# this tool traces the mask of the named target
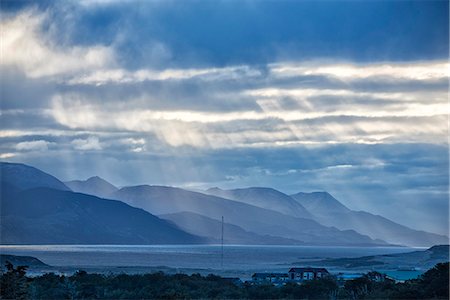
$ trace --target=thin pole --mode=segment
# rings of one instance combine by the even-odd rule
[[[222,224],[221,231],[221,268],[223,271],[223,267],[224,251],[224,218],[222,215],[222,222],[221,226]]]

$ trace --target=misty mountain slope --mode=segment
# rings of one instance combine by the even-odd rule
[[[221,243],[221,234],[222,222],[217,220],[213,219],[191,212],[181,212],[179,213],[160,215],[158,217],[172,222],[185,231],[195,235],[207,237],[216,243]],[[255,233],[249,232],[236,225],[224,222],[224,242],[227,244],[254,244],[293,245],[304,244],[297,240],[271,236],[267,235],[259,235]]]
[[[141,185],[143,186],[125,187],[114,193],[113,198],[123,201],[133,206],[142,208],[156,215],[175,213],[188,211],[203,215],[213,219],[220,220],[223,215],[226,222],[239,226],[248,231],[263,235],[270,235],[299,240],[313,245],[365,245],[382,244],[382,241],[375,241],[352,230],[342,231],[324,226],[313,220],[293,217],[270,210],[231,200],[218,197],[171,187]]]
[[[44,172],[38,169],[24,164],[14,163],[0,162],[0,174],[2,182],[5,182],[15,186],[21,189],[27,189],[39,187],[44,187],[66,191],[70,190],[67,186],[55,177]]]
[[[415,230],[399,224],[381,216],[362,211],[354,211],[349,209],[342,204],[328,193],[299,193],[290,196],[298,201],[310,211],[314,215],[316,220],[322,224],[335,227],[344,230],[352,229],[369,236],[374,239],[381,239],[393,244],[400,244],[410,246],[429,246],[439,244],[448,244],[448,238],[441,235]]]
[[[314,215],[316,214],[333,213],[347,213],[352,210],[349,209],[327,192],[319,192],[305,193],[301,192],[290,196],[299,203],[303,205],[308,211]]]
[[[87,194],[93,195],[102,198],[107,198],[119,189],[107,181],[97,176],[95,176],[83,181],[81,180],[76,180],[65,182],[65,183],[72,191]]]
[[[167,221],[160,219],[141,209],[135,208],[119,201],[101,199],[94,196],[77,193],[46,188],[38,188],[22,191],[12,188],[7,184],[2,184],[1,197],[1,220],[0,243],[5,244],[162,244],[179,244],[204,242],[204,239],[187,233]]]
[[[227,190],[223,190],[217,187],[206,190],[206,193],[212,195],[237,201],[260,207],[273,210],[285,214],[302,218],[312,218],[312,215],[298,202],[293,199],[289,196],[281,192],[271,188],[261,187],[255,187]]]

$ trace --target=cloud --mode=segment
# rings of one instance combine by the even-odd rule
[[[92,6],[105,6],[122,2],[134,2],[131,0],[82,0],[78,2],[80,3],[78,4],[89,7]]]
[[[113,83],[134,83],[155,80],[177,80],[197,78],[206,81],[238,79],[245,77],[253,77],[260,76],[261,72],[257,69],[251,68],[248,66],[234,66],[232,67],[217,68],[177,69],[166,69],[162,70],[148,69],[142,69],[133,71],[129,71],[124,69],[107,69],[91,73],[91,74],[73,78],[68,81],[68,84],[89,84],[100,85],[112,82]]]
[[[272,64],[270,69],[273,74],[278,77],[285,77],[309,75],[323,75],[332,76],[344,80],[351,80],[368,78],[373,77],[378,77],[386,80],[386,78],[417,80],[437,80],[443,78],[447,78],[449,65],[448,62],[442,61],[437,62],[429,62],[405,63],[391,64],[387,63],[379,64],[356,65],[351,63],[341,64],[332,63],[327,65],[302,64],[290,63],[282,63]]]
[[[146,142],[144,138],[138,138],[140,139],[129,137],[131,138],[126,138],[120,141],[129,148],[132,152],[137,153],[143,152],[146,151]]]
[[[418,81],[423,85],[412,90],[398,91],[378,89],[365,91],[348,84],[336,86],[335,82],[323,81],[321,86],[310,87],[308,82],[302,82],[303,88],[285,86],[270,76],[271,72],[250,71],[253,67],[232,67],[209,69],[151,71],[159,83],[156,89],[151,78],[148,86],[121,78],[104,88],[90,89],[91,83],[78,84],[71,92],[55,94],[52,98],[49,113],[58,125],[72,129],[92,132],[105,131],[133,132],[143,134],[153,134],[164,144],[176,147],[187,145],[197,147],[229,148],[236,147],[271,147],[321,143],[381,143],[414,142],[446,143],[447,138],[447,117],[443,113],[447,108],[447,90],[440,87],[431,88],[425,83],[445,79],[440,77],[448,64],[440,62],[428,62],[435,75],[431,78]],[[425,62],[390,64],[391,68],[397,70],[396,81],[401,76],[404,82],[408,80],[409,70],[418,67],[425,68]],[[235,90],[229,80],[237,70],[244,70],[234,82],[239,86],[246,82],[250,83]],[[365,80],[370,82],[372,78],[361,79],[359,73],[350,78],[346,75],[347,82],[355,80],[360,84]],[[373,65],[360,65],[354,69],[361,73],[370,72]],[[202,88],[186,90],[183,86],[192,84],[193,79]],[[250,84],[257,78],[261,82],[265,78],[265,88]],[[385,76],[377,81],[392,82],[392,78]],[[315,65],[314,69],[326,68],[325,64]],[[233,104],[224,108],[224,102]]]
[[[16,155],[13,153],[0,153],[0,159],[6,159],[14,157]]]
[[[79,46],[66,47],[58,44],[52,40],[48,32],[49,28],[44,29],[44,23],[48,21],[48,14],[36,10],[30,9],[21,12],[17,15],[3,18],[0,25],[2,27],[1,36],[2,41],[1,48],[2,56],[1,65],[9,67],[13,66],[24,72],[29,77],[35,78],[48,76],[61,75],[76,72],[89,71],[112,64],[114,60],[114,54],[112,49],[101,45],[96,45],[87,47]]]
[[[178,147],[187,145],[199,148],[265,147],[290,146],[319,143],[373,143],[424,142],[441,143],[446,141],[446,120],[442,112],[447,110],[447,76],[448,62],[439,60],[410,62],[355,63],[324,60],[275,62],[264,65],[242,64],[227,66],[180,68],[145,65],[140,69],[127,68],[126,64],[120,66],[117,54],[123,31],[117,31],[117,39],[107,47],[100,44],[77,44],[62,42],[54,37],[59,31],[52,22],[56,17],[47,10],[26,9],[3,20],[5,42],[2,49],[5,54],[4,67],[16,66],[31,78],[23,82],[30,91],[23,94],[20,101],[14,101],[15,84],[11,82],[5,89],[8,104],[18,103],[21,110],[30,103],[41,103],[39,110],[22,112],[30,120],[26,122],[17,115],[4,113],[10,130],[26,127],[47,127],[94,132],[107,131],[130,132],[153,135],[168,146]],[[152,37],[153,43],[160,53],[170,51],[165,45]],[[50,82],[55,86],[33,93],[36,86],[44,86]],[[74,16],[68,15],[69,20],[76,20]],[[109,8],[110,2],[101,4]],[[399,89],[391,88],[398,83]],[[31,95],[40,99],[35,101]]]
[[[78,150],[86,151],[93,150],[102,150],[102,147],[97,137],[90,137],[86,139],[76,139],[71,142],[75,149]]]
[[[35,141],[27,141],[18,143],[15,148],[20,151],[44,151],[48,150],[48,146],[51,144],[47,141],[41,140],[37,140]]]

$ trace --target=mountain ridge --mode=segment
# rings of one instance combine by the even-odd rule
[[[112,194],[118,190],[118,188],[109,182],[102,178],[98,176],[93,176],[85,180],[75,180],[64,182],[65,184],[75,192],[77,192],[94,195],[103,198],[108,198]]]
[[[172,224],[153,215],[141,209],[135,208],[119,201],[103,199],[90,195],[41,187],[25,190],[14,189],[10,190],[11,185],[2,184],[1,195],[1,217],[0,240],[1,244],[162,244],[187,244],[206,243],[205,239],[187,233]]]
[[[291,197],[298,201],[312,212],[318,222],[328,226],[333,226],[342,230],[349,229],[354,229],[375,239],[381,239],[393,244],[400,244],[410,246],[428,246],[438,244],[448,243],[448,237],[441,235],[413,229],[395,222],[379,215],[375,215],[365,211],[355,211],[348,208],[342,204],[330,194],[327,193],[326,200],[331,201],[335,210],[329,208],[324,200],[323,194],[313,193],[301,193],[291,195]]]
[[[332,209],[333,212],[347,212],[352,211],[336,199],[329,193],[325,191],[307,193],[305,192],[300,192],[289,196],[304,206],[310,213],[314,214],[318,212],[323,212],[324,210],[328,210]]]
[[[193,212],[217,220],[224,216],[231,223],[251,232],[266,235],[270,235],[299,240],[306,243],[326,245],[326,244],[343,245],[377,245],[386,243],[379,241],[375,241],[352,230],[341,231],[335,228],[324,226],[311,219],[298,218],[248,204],[214,196],[173,187],[161,186],[140,185],[132,187],[125,187],[114,193],[113,198],[127,203],[133,206],[142,208],[156,215],[175,213],[185,211]]]
[[[224,198],[233,200],[256,206],[267,209],[270,209],[278,212],[296,217],[307,218],[313,218],[309,211],[298,202],[293,199],[289,196],[273,188],[265,187],[252,187],[235,189],[223,190],[217,187],[212,189],[208,189],[206,193]]]
[[[70,191],[70,188],[68,187],[61,181],[55,177],[39,169],[25,164],[17,163],[4,162],[0,162],[0,178],[2,181],[21,189],[26,189],[38,187],[47,187],[61,190]]]
[[[30,189],[42,192],[42,188],[57,191],[71,192],[65,195],[70,199],[82,198],[90,195],[94,201],[111,198],[145,210],[150,216],[171,214],[171,224],[181,223],[189,217],[193,220],[205,222],[212,224],[223,216],[236,232],[257,240],[262,236],[269,239],[282,241],[289,243],[296,241],[302,243],[320,245],[386,245],[386,241],[391,244],[400,244],[416,246],[426,246],[448,242],[448,237],[408,228],[383,217],[363,211],[352,211],[327,192],[300,193],[287,195],[273,188],[257,187],[225,190],[215,187],[204,192],[190,191],[175,187],[152,185],[129,186],[119,189],[97,175],[84,180],[69,181],[65,184],[55,177],[29,165],[1,162],[2,182],[2,211],[4,211],[5,200],[18,195],[27,195],[42,202],[43,194],[28,195]],[[3,216],[2,227],[11,222],[11,216]],[[18,218],[14,220],[27,228],[26,220]],[[92,223],[97,216],[91,215]],[[255,233],[258,237],[250,236]],[[189,228],[185,222],[184,227]],[[176,220],[177,215],[180,219]]]

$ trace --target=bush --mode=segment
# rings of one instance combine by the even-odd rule
[[[333,278],[325,278],[317,280],[307,281],[301,284],[291,282],[278,287],[271,284],[263,284],[257,285],[247,284],[237,285],[219,276],[214,275],[202,276],[198,274],[187,275],[183,274],[167,275],[161,272],[141,275],[129,275],[125,274],[113,275],[89,274],[83,271],[79,271],[68,277],[50,273],[32,278],[26,277],[26,267],[20,267],[14,268],[11,264],[7,264],[7,272],[3,273],[0,278],[1,299],[154,299],[178,299],[182,298],[191,299],[207,298],[230,299],[275,299],[279,298],[292,299],[427,299],[448,299],[449,295],[449,263],[437,265],[418,279],[396,284],[392,281],[383,277],[378,273],[369,273],[362,277],[346,282],[343,288],[339,288]]]

